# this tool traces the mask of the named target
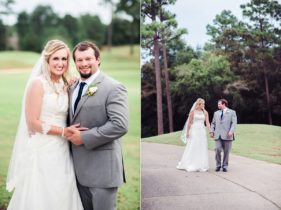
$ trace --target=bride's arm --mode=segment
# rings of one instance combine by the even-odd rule
[[[40,80],[36,78],[31,84],[27,92],[25,106],[26,121],[28,129],[30,135],[35,133],[38,132],[45,134],[56,135],[63,135],[64,129],[65,128],[61,127],[50,125],[46,122],[42,122],[40,119],[40,115],[41,111],[43,94],[44,94],[43,86]]]
[[[205,111],[205,118],[206,124],[208,131],[209,133],[210,131],[210,127],[209,116],[207,111]]]
[[[189,116],[188,118],[187,125],[187,134],[189,134],[189,132],[192,122],[193,122],[194,112],[192,111]]]

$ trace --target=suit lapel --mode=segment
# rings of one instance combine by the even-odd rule
[[[70,122],[72,122],[73,118],[73,110],[72,103],[73,97],[73,93],[75,89],[79,82],[79,80],[78,80],[70,87],[69,92],[69,114]]]
[[[72,119],[72,121],[76,118],[81,109],[83,105],[87,100],[89,97],[93,97],[96,95],[90,96],[84,94],[81,98],[77,106],[76,110]],[[89,87],[94,84],[96,84],[97,88],[99,85],[102,81],[104,77],[104,75],[101,71],[100,73],[97,77],[89,86]],[[72,108],[71,106],[71,110],[72,112]]]

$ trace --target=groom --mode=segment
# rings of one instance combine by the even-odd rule
[[[215,146],[216,168],[216,172],[220,171],[221,167],[223,171],[223,172],[227,172],[228,163],[230,150],[231,150],[232,142],[234,139],[234,131],[237,124],[237,119],[236,112],[233,110],[228,108],[228,104],[227,100],[221,98],[218,102],[218,108],[219,110],[214,113],[213,118],[211,125],[211,129],[210,133],[211,137],[215,139]],[[221,153],[223,151],[223,160],[221,163]]]
[[[81,131],[72,127],[71,132],[66,131],[66,136],[71,143],[71,147],[78,188],[81,198],[83,204],[84,210],[111,210],[115,209],[115,202],[118,187],[125,181],[125,177],[120,137],[126,133],[128,128],[128,105],[127,92],[123,85],[104,74],[99,68],[101,61],[99,48],[94,44],[86,41],[77,44],[73,51],[73,58],[77,69],[80,75],[80,79],[70,88],[70,101],[69,120],[70,124],[75,124],[80,123],[80,127],[87,127],[89,130]]]

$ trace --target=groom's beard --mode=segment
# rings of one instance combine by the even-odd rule
[[[80,72],[79,71],[81,78],[88,79],[92,74],[92,72],[88,73],[89,74],[84,74]]]

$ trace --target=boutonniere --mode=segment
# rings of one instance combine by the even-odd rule
[[[85,95],[89,96],[93,96],[97,91],[98,89],[97,85],[98,83],[95,84],[91,85],[90,85],[87,90],[85,94],[84,93],[84,97]]]

